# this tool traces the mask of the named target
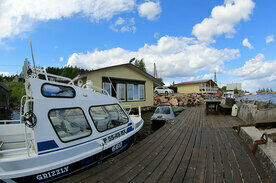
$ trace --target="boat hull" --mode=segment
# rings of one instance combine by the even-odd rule
[[[135,141],[135,135],[123,140],[122,142],[122,146],[114,151],[114,146],[107,149],[99,153],[92,155],[91,156],[79,161],[60,167],[56,169],[51,170],[37,174],[11,179],[15,182],[50,182],[59,179],[76,172],[91,166],[95,166],[96,165],[101,164],[101,162],[107,158],[115,155],[126,149],[132,145]]]

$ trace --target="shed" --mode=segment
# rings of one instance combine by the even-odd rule
[[[0,109],[8,109],[10,105],[10,101],[9,103],[10,100],[11,92],[12,91],[9,87],[4,84],[0,82]]]

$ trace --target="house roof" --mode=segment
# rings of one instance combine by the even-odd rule
[[[143,75],[153,81],[155,84],[160,85],[164,85],[164,83],[158,79],[154,77],[148,73],[142,70],[138,67],[130,63],[127,63],[125,64],[114,65],[112,66],[102,68],[89,71],[84,73],[80,75],[80,77],[84,77],[88,75],[89,73],[93,73],[99,71],[113,68],[120,67],[124,66],[129,68]]]
[[[211,82],[212,84],[217,86],[217,84],[212,80],[199,80],[197,81],[191,81],[178,83],[175,85],[179,86],[184,85],[194,84],[207,83]]]
[[[10,88],[4,84],[0,82],[0,87],[1,87],[7,91],[9,92],[12,91],[11,88]]]

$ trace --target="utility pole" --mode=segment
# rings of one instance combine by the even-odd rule
[[[214,82],[217,83],[216,70],[214,73]]]
[[[154,62],[154,77],[157,78],[157,74],[156,65]]]

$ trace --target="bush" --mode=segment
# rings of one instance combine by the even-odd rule
[[[6,85],[12,89],[10,102],[12,103],[10,104],[20,104],[21,100],[21,99],[25,94],[25,90],[24,83],[22,82],[9,82],[4,84],[6,84]]]

